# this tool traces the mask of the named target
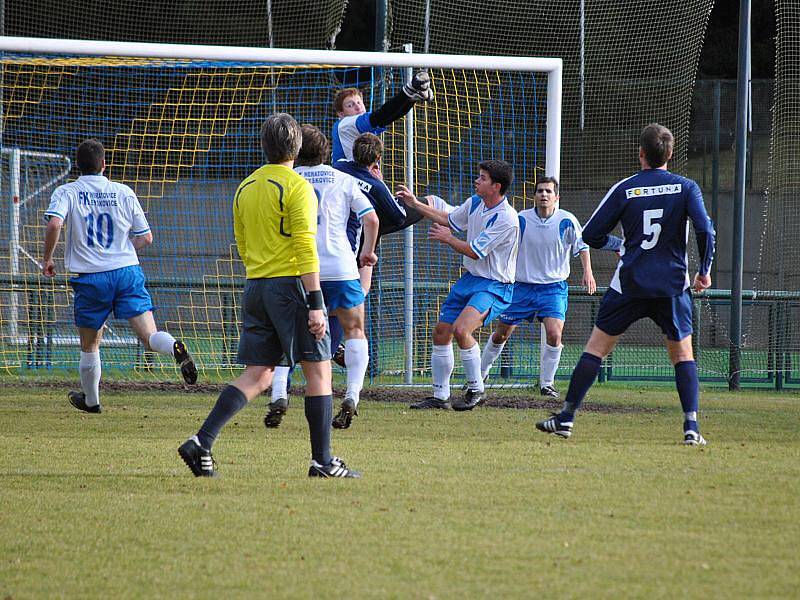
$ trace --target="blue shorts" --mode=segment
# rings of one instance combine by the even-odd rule
[[[466,306],[473,306],[480,314],[487,313],[483,324],[488,324],[509,307],[513,296],[514,285],[475,276],[466,272],[454,285],[441,307],[438,321],[453,324]]]
[[[346,309],[352,308],[364,304],[365,300],[365,296],[359,279],[346,281],[321,281],[321,288],[327,308],[329,313],[339,308]]]
[[[512,302],[509,308],[499,316],[499,320],[505,324],[516,325],[526,320],[531,322],[537,317],[540,321],[546,318],[556,318],[564,322],[568,304],[568,285],[566,281],[547,284],[536,284],[520,282],[515,283]]]
[[[134,265],[104,272],[81,274],[69,280],[74,292],[74,318],[76,326],[89,329],[100,330],[112,311],[117,319],[130,319],[153,309],[152,300],[145,286],[145,279],[140,265]]]
[[[678,296],[661,298],[639,298],[629,297],[609,288],[601,302],[595,324],[600,329],[609,335],[616,336],[622,334],[635,322],[645,317],[649,318],[657,324],[669,340],[678,341],[693,333],[692,316],[693,309],[691,293],[688,289]]]

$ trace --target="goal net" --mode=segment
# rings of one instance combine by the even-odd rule
[[[537,175],[559,173],[561,60],[544,58],[358,53],[83,42],[2,38],[3,154],[71,156],[82,139],[95,136],[106,145],[107,176],[131,186],[140,198],[154,233],[155,243],[139,254],[160,324],[189,345],[206,380],[227,377],[234,366],[240,319],[239,304],[245,273],[232,242],[231,201],[238,182],[263,163],[257,134],[265,116],[280,110],[329,132],[335,119],[331,106],[334,92],[342,86],[358,86],[373,109],[399,90],[412,67],[429,67],[437,99],[415,107],[413,115],[395,123],[384,136],[383,174],[390,188],[409,181],[419,190],[458,204],[471,195],[478,161],[488,158],[507,159],[514,167],[516,179],[510,194],[517,210],[528,207]],[[63,246],[57,250],[58,277],[45,280],[38,271],[44,231],[43,214],[54,186],[77,177],[77,170],[62,158],[41,174],[38,183],[19,180],[29,197],[14,213],[7,204],[1,215],[3,231],[14,231],[0,253],[0,368],[23,375],[69,377],[78,362],[68,278],[62,264]],[[429,332],[449,287],[460,275],[460,258],[426,236],[427,225],[418,224],[413,231],[384,237],[368,306],[368,335],[373,346],[370,376],[379,383],[410,382],[429,367]],[[124,321],[109,320],[102,352],[105,378],[175,378],[175,366],[141,350]],[[518,367],[534,375],[536,363]],[[3,191],[15,184],[4,176]]]

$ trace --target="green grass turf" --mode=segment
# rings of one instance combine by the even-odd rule
[[[365,402],[351,430],[334,433],[334,450],[365,475],[361,480],[309,480],[306,476],[309,449],[301,399],[295,398],[281,428],[267,432],[262,425],[263,403],[246,408],[223,432],[214,450],[221,476],[215,480],[193,479],[175,450],[199,425],[216,398],[205,394],[105,393],[103,415],[87,415],[70,408],[61,389],[3,388],[0,400],[0,503],[0,598],[57,597],[199,597],[337,597],[452,598],[475,597],[796,597],[800,579],[796,565],[800,527],[800,396],[792,394],[704,392],[701,425],[711,444],[703,449],[682,446],[681,417],[673,390],[595,386],[589,406],[605,405],[610,412],[584,411],[578,418],[572,440],[561,440],[533,430],[545,411],[485,408],[469,413],[411,412],[401,403]]]

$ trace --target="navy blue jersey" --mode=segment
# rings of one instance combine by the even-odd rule
[[[375,177],[365,168],[352,161],[338,160],[332,165],[337,169],[355,177],[361,190],[372,203],[380,222],[379,236],[396,231],[406,222],[406,212],[383,181]],[[358,240],[361,228],[361,223],[352,213],[347,226],[349,240],[355,251],[358,246]]]
[[[624,244],[620,251],[621,258],[609,287],[620,293],[633,297],[671,297],[679,295],[690,286],[687,263],[688,220],[692,222],[697,239],[700,258],[698,272],[704,275],[709,272],[713,258],[715,233],[705,208],[699,187],[694,181],[662,169],[647,169],[619,182],[610,189],[583,229],[583,240],[594,249],[606,246],[610,232],[620,223],[624,233]]]

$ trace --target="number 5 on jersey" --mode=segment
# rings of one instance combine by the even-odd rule
[[[663,209],[651,209],[643,211],[643,232],[644,236],[652,235],[650,239],[643,240],[640,245],[642,249],[647,250],[654,248],[657,244],[662,228],[661,224],[654,222],[656,219],[660,219],[663,215]]]

